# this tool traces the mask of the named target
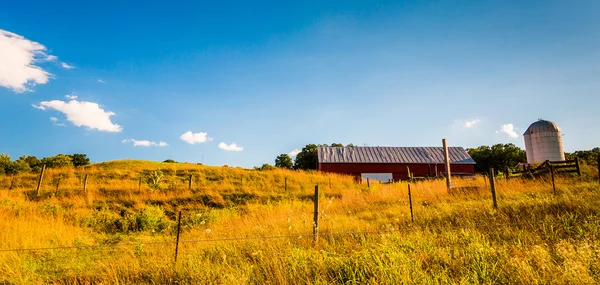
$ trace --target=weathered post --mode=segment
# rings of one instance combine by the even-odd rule
[[[550,164],[550,168],[552,184],[553,188],[553,194],[556,195],[555,177],[554,172],[554,168],[552,164]]]
[[[142,190],[141,189],[142,181],[142,174],[140,174],[138,185],[138,191]]]
[[[580,166],[580,162],[578,157],[575,157],[576,169],[577,174],[580,178],[581,177]]]
[[[285,177],[284,180],[284,190],[287,191],[287,177]]]
[[[43,180],[43,176],[45,171],[46,166],[45,163],[42,167],[40,174],[36,191],[36,195],[39,196],[40,194],[40,188]]]
[[[87,191],[88,178],[88,174],[86,174],[84,179],[84,183],[83,188],[84,192]]]
[[[313,226],[313,236],[315,244],[318,242],[318,228],[319,208],[319,189],[318,185],[315,186],[314,197],[314,207]]]
[[[413,210],[412,201],[411,190],[411,186],[412,185],[408,184],[408,190],[409,202],[410,208],[411,220],[413,224],[414,222]]]
[[[446,177],[447,190],[449,191],[452,187],[451,179],[451,175],[450,162],[449,153],[448,149],[447,140],[444,138],[442,141],[443,144],[444,154],[445,163]]]
[[[181,219],[181,215],[182,215],[181,211],[179,211],[177,229],[176,244],[175,253],[175,257],[174,261],[176,265],[177,262],[178,254],[178,249],[180,237]]]
[[[55,192],[58,192],[61,179],[61,177],[59,177],[57,181],[56,189]]]
[[[510,178],[510,174],[508,166],[505,166],[504,169],[505,178],[508,180]]]
[[[494,168],[490,168],[489,173],[489,177],[491,188],[493,203],[493,207],[496,208],[497,208],[496,190],[495,187]]]
[[[370,181],[368,176],[367,178],[367,185],[369,189],[370,187]]]
[[[14,173],[12,176],[12,177],[10,185],[9,190],[12,190],[14,185],[15,175]]]
[[[188,189],[191,190],[192,190],[193,186],[193,176],[194,175],[190,174],[189,179]]]

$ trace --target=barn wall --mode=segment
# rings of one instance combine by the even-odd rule
[[[408,174],[407,167],[409,167],[413,177],[432,177],[436,176],[436,164],[403,164],[381,163],[370,163],[366,164],[358,163],[319,163],[319,170],[324,172],[341,173],[360,177],[360,173],[392,173],[394,181],[408,179]],[[473,164],[451,164],[451,171],[454,173],[473,173],[475,172]],[[437,164],[437,172],[440,177],[445,172],[445,164]]]

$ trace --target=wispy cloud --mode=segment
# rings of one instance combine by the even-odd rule
[[[165,147],[169,145],[165,142],[161,141],[157,143],[157,142],[146,140],[145,140],[125,139],[121,141],[123,142],[121,143],[133,143],[131,144],[135,147],[141,146],[142,147],[154,147],[152,146]]]
[[[518,138],[519,136],[515,129],[514,125],[509,123],[510,124],[504,124],[499,131],[496,131],[496,133],[505,133],[511,138]]]
[[[74,66],[72,66],[64,62],[63,63],[62,61],[61,66],[66,69],[72,69],[76,67]]]
[[[466,128],[470,128],[476,124],[477,124],[481,121],[479,119],[475,119],[470,121],[469,120],[465,121],[464,125]]]
[[[95,130],[107,132],[122,132],[122,127],[112,122],[110,117],[115,115],[115,113],[110,111],[106,111],[100,107],[99,103],[80,101],[74,100],[67,102],[59,100],[45,101],[42,102],[38,105],[32,105],[35,109],[45,110],[52,109],[60,112],[66,115],[66,119],[74,125],[80,127],[86,127],[91,130]]]
[[[180,136],[179,139],[190,144],[197,144],[204,143],[212,140],[213,139],[207,136],[209,135],[205,132],[193,133],[189,131]]]
[[[228,145],[226,143],[222,142],[218,145],[219,148],[224,150],[227,151],[243,151],[243,147],[239,146],[235,143]]]
[[[102,83],[107,83],[102,79],[98,79],[97,82]]]
[[[46,84],[53,75],[34,64],[45,61],[54,61],[58,57],[46,54],[46,47],[39,43],[27,39],[22,36],[0,29],[0,86],[10,89],[17,93],[22,93],[28,91],[32,91],[28,88],[37,84]]]
[[[298,155],[301,151],[302,150],[296,149],[293,150],[289,153],[287,154],[291,157],[294,157]]]
[[[51,117],[49,118],[52,123],[55,126],[59,126],[64,127],[67,126],[63,123],[59,123],[59,119],[55,117]]]
[[[72,94],[70,95],[65,95],[65,98],[70,100],[74,100],[78,98],[78,96],[76,95],[72,95]]]

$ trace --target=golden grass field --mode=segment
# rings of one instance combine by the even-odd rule
[[[380,184],[355,184],[350,177],[309,172],[278,170],[263,171],[173,163],[123,160],[96,164],[84,168],[47,169],[39,195],[35,192],[38,174],[20,174],[13,179],[13,189],[9,190],[12,176],[0,176],[0,284],[269,284],[600,284],[600,189],[595,168],[584,167],[584,177],[560,176],[556,179],[558,194],[554,195],[549,179],[526,180],[518,179],[497,179],[498,209],[493,208],[488,183],[481,177],[474,179],[454,179],[454,186],[470,186],[472,190],[448,194],[443,180],[416,182],[411,185],[415,220],[411,222],[406,183]],[[312,238],[313,196],[315,184],[320,186],[319,239],[316,245]],[[159,187],[150,187],[145,178],[139,188],[141,173],[151,174],[158,169],[164,174]],[[177,215],[180,210],[182,215],[178,262],[174,262]],[[194,186],[188,190],[188,175],[194,175]],[[83,192],[83,176],[89,176],[87,189]],[[289,189],[283,190],[285,178]]]

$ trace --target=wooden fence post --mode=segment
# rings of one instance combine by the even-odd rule
[[[510,174],[508,166],[505,166],[504,169],[504,170],[505,177],[508,181],[510,177]]]
[[[496,193],[495,184],[494,169],[492,168],[490,168],[489,173],[489,177],[491,188],[493,203],[493,207],[496,208],[497,208],[497,204]]]
[[[447,189],[449,192],[452,187],[451,178],[451,174],[449,152],[447,142],[447,140],[445,138],[442,140],[444,153],[445,164],[446,178]]]
[[[177,263],[178,253],[178,249],[180,237],[181,219],[182,214],[181,211],[179,211],[177,229],[176,243],[175,254],[174,262],[175,264]]]
[[[36,195],[39,196],[40,194],[40,188],[43,180],[43,176],[45,171],[46,165],[44,164],[40,173],[40,174],[36,191]]]
[[[367,185],[369,189],[370,187],[370,181],[368,176],[367,178]]]
[[[189,182],[188,189],[191,190],[192,190],[193,186],[193,175],[190,174],[189,178]]]
[[[87,191],[88,178],[88,174],[86,174],[84,180],[84,186],[83,188],[84,192]]]
[[[329,187],[330,191],[332,187],[331,181],[331,177],[329,177]]]
[[[554,173],[554,169],[553,165],[550,164],[550,168],[552,184],[553,188],[553,194],[556,195],[555,177]]]
[[[579,158],[577,157],[575,157],[576,169],[578,176],[581,177],[580,165]]]
[[[414,223],[413,208],[412,204],[411,187],[410,182],[408,185],[408,191],[409,201],[410,209],[411,219],[412,223]]]
[[[59,177],[57,181],[56,189],[55,192],[58,192],[61,179],[61,177]]]
[[[141,191],[142,179],[142,174],[140,174],[138,186],[138,191]]]
[[[12,176],[12,177],[10,185],[9,190],[12,190],[14,185],[15,175],[14,173]]]
[[[317,244],[318,240],[318,233],[319,205],[319,189],[318,185],[315,186],[314,197],[314,207],[313,226],[313,236],[315,244]]]
[[[284,190],[287,191],[287,177],[285,177],[284,180]]]

